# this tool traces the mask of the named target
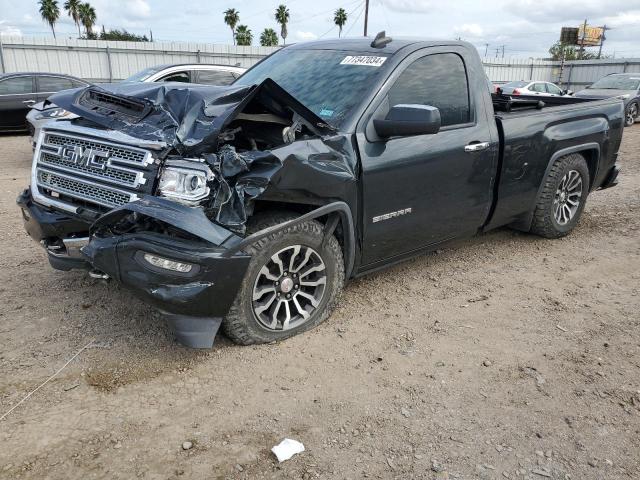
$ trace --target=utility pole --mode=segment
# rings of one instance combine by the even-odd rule
[[[606,25],[606,23],[602,28],[603,28],[603,30],[598,52],[597,59],[600,59],[601,57],[602,52],[603,44],[606,39],[606,32],[608,29]]]
[[[364,27],[364,36],[367,37],[368,27],[368,20],[369,4],[369,0],[365,0],[365,8]]]
[[[505,53],[505,45],[502,45],[502,59],[504,59]]]
[[[150,31],[150,42],[153,42],[153,34],[151,28]]]
[[[485,49],[484,58],[488,57],[487,56],[488,52],[489,43],[485,43]]]
[[[583,59],[584,55],[585,48],[584,43],[586,35],[587,22],[586,18],[583,25],[583,29],[581,41],[581,46],[579,50],[580,54],[578,59]]]

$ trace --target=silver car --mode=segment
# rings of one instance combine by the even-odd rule
[[[620,74],[612,74],[604,77],[594,83],[585,89],[576,93],[576,97],[595,98],[608,98],[615,97],[623,100],[625,107],[625,126],[630,126],[640,119],[640,73],[624,73]]]
[[[514,96],[521,95],[527,95],[550,96],[554,97],[567,95],[571,95],[572,91],[565,91],[553,83],[544,81],[513,81],[499,86],[499,87],[505,95],[510,95]]]

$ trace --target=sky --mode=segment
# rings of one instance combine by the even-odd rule
[[[561,26],[576,27],[587,19],[591,25],[606,25],[610,27],[603,51],[616,57],[640,58],[640,0],[506,0],[501,1],[443,0],[370,0],[369,13],[369,36],[384,29],[389,36],[419,37],[431,39],[449,39],[460,38],[475,44],[482,56],[487,52],[488,57],[502,56],[502,45],[507,58],[537,58],[545,56],[549,47],[558,39]],[[333,11],[342,6],[349,15],[342,36],[352,37],[363,36],[364,0],[244,0],[240,1],[192,0],[181,2],[174,0],[87,0],[96,8],[98,27],[126,29],[139,35],[153,31],[154,40],[214,43],[232,43],[231,31],[223,20],[224,9],[234,8],[240,12],[240,23],[248,25],[254,35],[254,44],[258,44],[259,33],[269,26],[280,32],[273,14],[278,4],[285,3],[290,11],[288,43],[338,37],[338,29],[333,23]],[[39,15],[36,0],[0,0],[0,35],[51,35],[50,31]],[[71,19],[63,13],[56,27],[59,36],[72,37],[78,33]],[[65,0],[58,0],[61,7]]]

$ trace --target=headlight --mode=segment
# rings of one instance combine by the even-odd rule
[[[630,94],[622,94],[624,95],[620,95],[616,96],[616,98],[625,100],[629,98],[630,96]]]
[[[72,113],[62,108],[58,107],[39,112],[36,116],[36,119],[40,120],[43,119],[54,119],[66,117],[72,115]]]
[[[194,165],[190,165],[191,161],[171,161],[170,159],[167,163],[160,177],[159,184],[159,194],[164,197],[172,199],[182,203],[193,205],[208,196],[210,191],[208,184],[214,177],[210,169],[205,165],[196,163],[197,159],[193,161]]]

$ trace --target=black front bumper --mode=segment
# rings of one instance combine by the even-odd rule
[[[21,208],[26,231],[35,240],[43,243],[45,247],[56,246],[57,250],[47,249],[49,260],[54,268],[64,270],[83,268],[102,272],[125,286],[138,296],[165,314],[172,324],[179,340],[187,346],[209,348],[222,319],[228,312],[236,296],[249,264],[250,256],[240,252],[230,255],[227,247],[217,246],[205,241],[186,240],[154,233],[136,233],[105,237],[89,235],[91,225],[82,219],[41,206],[33,201],[28,190],[19,196],[17,202]],[[149,263],[144,257],[145,253],[171,260],[192,265],[191,270],[185,273],[160,268]],[[87,237],[88,242],[75,257],[66,252],[62,240],[71,237]]]

